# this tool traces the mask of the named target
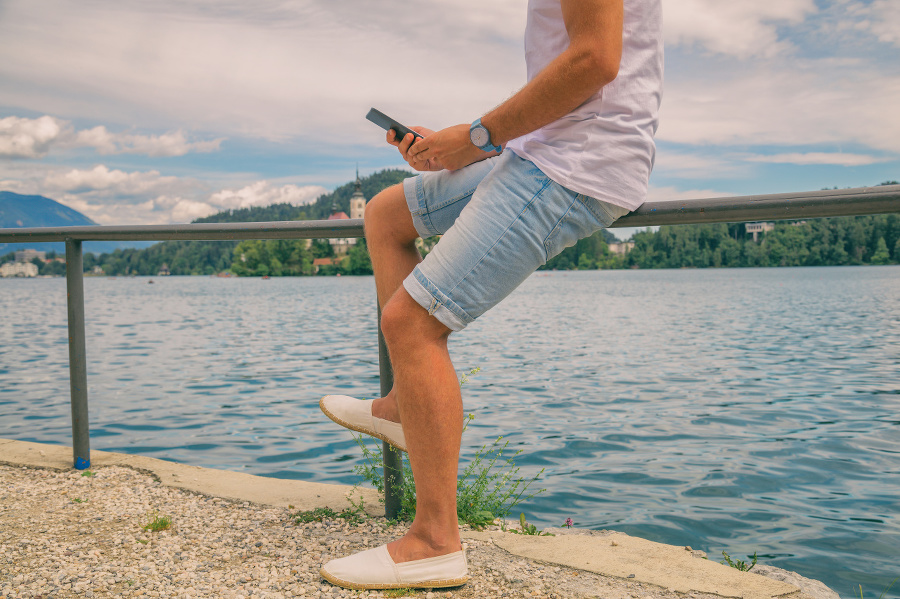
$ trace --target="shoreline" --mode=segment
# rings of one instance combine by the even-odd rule
[[[0,510],[4,524],[0,531],[0,597],[388,597],[388,592],[343,592],[320,578],[317,571],[324,561],[384,543],[404,533],[407,525],[388,523],[373,489],[276,479],[174,463],[147,457],[92,451],[92,476],[71,468],[71,448],[0,439]],[[833,599],[838,595],[818,582],[775,568],[758,566],[760,574],[741,572],[705,558],[702,552],[652,542],[611,531],[548,529],[557,536],[527,536],[505,533],[495,526],[481,532],[463,528],[470,567],[471,582],[461,588],[412,592],[411,597],[533,597],[629,599],[711,599],[715,597]],[[292,516],[299,512],[328,506],[338,512],[349,507],[348,494],[363,500],[368,517],[356,525],[341,519],[297,524]],[[171,529],[153,533],[142,528],[155,517],[171,517]]]

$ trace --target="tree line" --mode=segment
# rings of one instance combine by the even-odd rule
[[[900,264],[900,214],[871,215],[775,222],[773,230],[760,233],[756,241],[743,223],[728,223],[662,226],[656,231],[647,230],[635,233],[632,238],[634,247],[624,255],[611,252],[609,244],[619,241],[607,230],[602,230],[578,242],[547,262],[543,270],[655,268],[759,267]],[[119,250],[97,256],[89,253],[84,256],[85,272],[98,266],[108,275],[157,275],[165,264],[172,275],[210,275],[228,271],[238,276],[264,276],[355,275],[372,274],[371,266],[364,239],[360,240],[338,259],[327,240],[265,240],[225,241],[167,241],[142,249]],[[246,222],[325,219],[332,213],[333,205],[346,212],[356,183],[348,183],[317,199],[315,203],[300,207],[283,204],[223,212],[194,222]],[[410,175],[405,171],[388,169],[360,180],[364,196],[369,197]],[[64,274],[62,265],[40,263],[40,274]],[[316,258],[330,258],[332,263],[315,265]],[[0,258],[0,263],[14,259],[13,253]],[[425,240],[426,251],[437,239]]]

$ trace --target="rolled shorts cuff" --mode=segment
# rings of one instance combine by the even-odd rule
[[[422,176],[417,176],[404,179],[402,183],[405,197],[411,214],[414,226],[420,237],[425,238],[441,234],[435,230],[428,215],[425,198]]]
[[[425,276],[417,266],[410,275],[403,282],[403,286],[413,299],[439,321],[456,333],[461,330],[474,320],[462,308],[443,293]]]

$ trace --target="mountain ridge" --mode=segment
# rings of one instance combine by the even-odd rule
[[[0,191],[0,228],[24,228],[82,226],[99,226],[96,222],[79,212],[45,196],[20,194],[8,191]],[[40,251],[53,251],[64,254],[65,247],[63,242],[27,242],[25,243],[0,243],[0,255],[24,249],[34,249]],[[84,243],[84,252],[101,253],[110,252],[120,248],[142,248],[150,246],[151,242],[107,241],[90,241]]]

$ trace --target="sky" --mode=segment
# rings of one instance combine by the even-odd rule
[[[48,196],[103,224],[179,224],[223,210],[282,202],[301,205],[361,174],[407,166],[365,115],[373,105],[406,124],[436,128],[473,121],[519,89],[526,82],[522,43],[527,0],[432,0],[426,3],[353,0],[78,0],[0,0],[0,190]],[[666,75],[654,170],[647,199],[658,201],[866,186],[900,178],[900,4],[896,0],[663,0]]]

